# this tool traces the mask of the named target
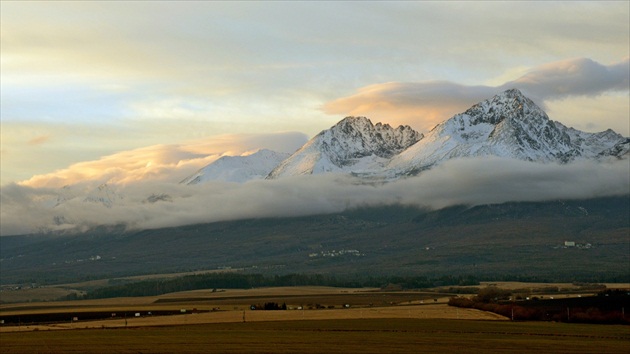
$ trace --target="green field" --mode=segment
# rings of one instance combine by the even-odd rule
[[[307,353],[337,352],[350,353],[420,353],[451,352],[456,353],[507,352],[530,353],[621,353],[630,348],[630,329],[626,326],[581,325],[543,322],[511,322],[401,319],[292,321],[245,323],[227,323],[181,326],[108,329],[41,331],[1,334],[1,353],[195,353],[204,352],[227,353]]]

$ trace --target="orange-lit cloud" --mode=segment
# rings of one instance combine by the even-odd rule
[[[377,121],[383,121],[394,125],[407,124],[421,131],[425,131],[449,117],[494,94],[499,93],[498,89],[481,86],[472,87],[444,81],[432,81],[420,83],[403,83],[393,82],[368,86],[360,89],[357,94],[335,100],[324,105],[323,110],[330,114],[338,114],[367,116]]]
[[[293,152],[308,140],[305,135],[300,133],[276,133],[274,134],[246,134],[217,136],[207,141],[200,141],[183,144],[157,145],[120,152],[103,157],[97,160],[75,163],[67,168],[46,174],[37,175],[19,183],[24,186],[35,187],[57,188],[67,185],[85,182],[126,184],[137,181],[153,181],[178,182],[202,167],[225,155],[231,156],[244,154],[260,148],[267,148],[278,151]]]

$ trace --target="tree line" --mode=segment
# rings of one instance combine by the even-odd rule
[[[531,301],[514,301],[514,297],[511,291],[494,287],[488,287],[480,290],[475,297],[453,297],[449,300],[448,305],[463,308],[470,308],[497,313],[512,320],[527,321],[544,321],[590,323],[623,324],[630,324],[630,316],[626,316],[625,311],[630,299],[630,294],[625,290],[607,290],[599,292],[597,296],[568,299],[542,300],[534,296]]]
[[[451,285],[478,285],[479,281],[474,276],[445,276],[434,278],[430,278],[423,276],[384,276],[378,277],[366,276],[340,276],[317,274],[298,274],[276,275],[248,274],[232,273],[218,273],[214,274],[205,274],[191,275],[170,279],[147,280],[124,284],[113,285],[92,290],[83,295],[72,294],[68,296],[66,300],[85,299],[94,299],[118,297],[130,297],[153,296],[175,292],[203,289],[246,289],[263,287],[298,286],[323,286],[357,288],[367,287],[388,288],[394,283],[398,289],[417,289]]]

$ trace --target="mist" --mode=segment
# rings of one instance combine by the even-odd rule
[[[249,218],[286,217],[333,213],[359,207],[380,206],[400,204],[430,209],[438,209],[454,205],[477,205],[523,201],[546,201],[564,199],[579,199],[630,194],[630,171],[628,159],[609,161],[577,161],[566,165],[537,163],[499,158],[468,158],[448,161],[417,176],[381,184],[367,184],[356,178],[347,175],[327,174],[291,177],[277,180],[258,180],[245,183],[210,182],[200,185],[185,185],[156,181],[128,183],[124,185],[108,184],[105,191],[112,204],[106,205],[95,198],[85,198],[98,187],[87,183],[59,189],[30,187],[13,184],[1,188],[1,219],[0,236],[64,230],[83,231],[98,225],[125,225],[127,229],[151,229]]]

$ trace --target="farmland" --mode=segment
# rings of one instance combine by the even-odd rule
[[[295,353],[345,352],[350,353],[395,353],[442,352],[475,353],[489,351],[496,352],[544,353],[563,352],[581,353],[598,352],[604,353],[621,352],[630,345],[630,334],[625,326],[572,325],[553,323],[518,323],[502,321],[384,318],[383,318],[368,319],[344,319],[204,324],[193,325],[64,331],[40,331],[24,333],[2,333],[2,353],[114,353],[195,353],[209,351],[227,353]]]
[[[3,331],[17,330],[16,324],[20,325],[24,331],[33,325],[45,324],[39,329],[53,329],[118,327],[125,324],[130,326],[165,325],[180,325],[193,323],[242,322],[245,315],[247,321],[326,319],[344,318],[349,319],[375,318],[384,316],[410,318],[459,318],[490,319],[502,317],[475,310],[468,311],[456,310],[445,305],[448,300],[442,293],[411,291],[403,292],[389,292],[368,288],[357,289],[322,287],[281,287],[275,288],[208,290],[198,290],[167,294],[158,296],[53,302],[5,304],[0,307],[0,316],[8,326],[2,327]],[[249,306],[271,302],[287,304],[288,311],[252,311]],[[156,316],[161,313],[175,313],[184,315]],[[73,317],[79,321],[71,324]]]
[[[513,322],[502,316],[473,309],[464,309],[447,306],[448,296],[438,292],[404,291],[383,291],[379,289],[363,289],[319,287],[281,287],[277,288],[199,290],[145,297],[52,302],[4,304],[0,308],[0,318],[7,319],[14,315],[25,320],[0,326],[2,353],[105,353],[167,353],[171,352],[192,353],[207,351],[230,353],[247,352],[251,353],[288,352],[314,353],[336,351],[369,353],[384,352],[482,352],[490,349],[494,352],[619,352],[630,345],[629,326],[572,324],[545,322]],[[271,302],[287,304],[287,311],[272,311],[250,310],[251,304]],[[28,315],[60,315],[62,320],[46,322],[28,322]],[[86,315],[100,312],[105,317],[91,320]]]

